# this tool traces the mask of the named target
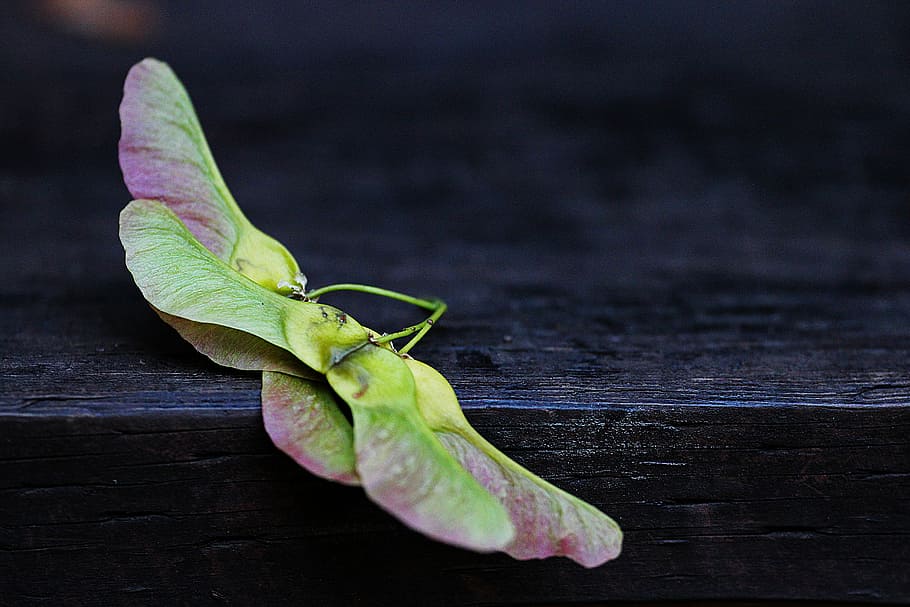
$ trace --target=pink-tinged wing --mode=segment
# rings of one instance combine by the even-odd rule
[[[565,556],[586,567],[595,567],[618,556],[621,550],[622,533],[615,521],[591,505],[554,486],[528,471],[496,449],[474,430],[463,415],[454,392],[443,376],[427,365],[415,360],[406,360],[415,380],[417,403],[421,414],[443,445],[489,492],[497,497],[508,511],[516,532],[514,539],[502,550],[518,559],[546,558],[552,556]]]
[[[120,109],[121,125],[119,156],[125,183],[134,198],[159,201],[168,206],[180,219],[197,240],[217,257],[239,272],[268,289],[287,294],[299,275],[299,266],[283,245],[254,227],[243,214],[227,187],[214,160],[188,94],[174,73],[166,64],[154,59],[145,59],[131,68],[126,80]]]
[[[133,197],[161,201],[169,206],[203,245],[224,261],[229,261],[235,243],[240,236],[234,217],[236,204],[231,197],[215,164],[189,97],[181,83],[166,64],[153,59],[146,59],[131,68],[126,80],[120,112],[122,130],[119,145],[120,163],[126,185]]]
[[[326,383],[267,371],[263,373],[262,406],[265,429],[276,446],[303,467],[315,475],[349,485],[359,484],[355,463],[353,431],[350,423],[341,412],[330,387]]]
[[[513,539],[514,530],[505,509],[448,453],[422,420],[416,408],[414,382],[410,372],[398,355],[384,348],[368,345],[351,353],[327,372],[327,379],[336,392],[350,407],[353,419],[357,472],[369,497],[408,526],[438,540],[482,552],[500,550]]]
[[[194,322],[156,310],[159,315],[199,351],[220,365],[243,370],[263,370],[262,409],[265,428],[274,444],[303,467],[315,475],[346,484],[354,485],[359,484],[355,468],[353,434],[350,422],[344,417],[323,377],[302,363],[290,353],[248,333],[219,325]]]

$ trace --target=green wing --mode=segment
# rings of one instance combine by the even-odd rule
[[[396,353],[368,344],[351,354],[328,371],[327,377],[331,386],[352,410],[357,471],[366,492],[374,501],[409,526],[433,538],[478,551],[500,550],[513,539],[514,529],[503,506],[453,458],[429,429],[417,410],[414,380],[408,368]]]
[[[417,403],[421,414],[445,448],[493,495],[497,496],[508,512],[517,532],[514,538],[503,550],[517,559],[545,558],[551,556],[566,556],[587,567],[594,567],[618,556],[621,549],[622,533],[615,521],[589,504],[556,487],[525,469],[495,448],[474,430],[463,415],[454,391],[442,375],[424,363],[412,359],[404,361],[415,378]]]
[[[264,288],[239,273],[217,258],[194,237],[172,211],[158,201],[137,200],[132,202],[121,212],[120,237],[126,251],[126,264],[147,301],[164,313],[195,322],[218,325],[245,332],[292,353],[302,362],[322,374],[349,350],[368,341],[368,332],[344,313],[327,305],[296,301]]]
[[[200,352],[219,365],[241,370],[278,372],[302,378],[319,380],[322,376],[299,361],[292,353],[269,343],[251,334],[219,325],[196,322],[168,314],[155,309],[159,316]]]

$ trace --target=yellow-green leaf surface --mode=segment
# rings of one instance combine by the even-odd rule
[[[499,451],[473,429],[464,416],[452,388],[442,375],[424,363],[412,359],[404,361],[411,371],[416,385],[416,399],[421,415],[447,450],[488,490],[499,499],[508,511],[516,530],[515,538],[503,550],[517,559],[545,558],[551,556],[566,556],[587,567],[594,567],[618,556],[621,550],[622,534],[615,521],[591,505],[558,488],[528,471]]]
[[[363,486],[369,497],[409,526],[433,538],[478,551],[500,550],[513,540],[514,528],[504,507],[448,453],[420,416],[417,408],[414,378],[402,359],[392,351],[369,344],[350,354],[328,371],[327,377],[332,387],[352,410],[357,471]]]
[[[282,245],[253,226],[241,211],[226,185],[214,160],[188,94],[169,66],[150,57],[132,67],[126,79],[123,99],[120,107],[121,133],[119,156],[124,179],[133,198],[157,200],[170,207],[205,247],[230,266],[268,289],[277,290],[282,281],[293,282],[299,272],[298,264]]]
[[[339,310],[323,304],[295,301],[262,287],[217,258],[195,238],[171,210],[158,201],[138,200],[131,202],[120,214],[120,237],[126,252],[126,263],[137,285],[149,303],[164,313],[196,322],[219,325],[251,334],[275,346],[289,351],[310,368],[323,374],[347,352],[368,341],[368,332],[353,319]]]
[[[218,325],[196,322],[168,314],[156,309],[158,315],[201,353],[220,365],[236,369],[252,371],[271,371],[304,378],[319,380],[322,376],[302,363],[289,351],[273,345],[251,334],[238,330]]]

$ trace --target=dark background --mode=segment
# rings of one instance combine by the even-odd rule
[[[401,287],[433,289],[450,298],[463,289],[487,297],[476,273],[458,274],[479,256],[498,281],[538,287],[533,261],[562,263],[558,290],[645,282],[660,286],[714,278],[836,284],[905,282],[910,262],[898,245],[859,253],[856,243],[882,239],[905,244],[910,222],[906,184],[910,142],[910,13],[904,3],[776,2],[302,4],[274,2],[100,2],[129,10],[116,28],[102,15],[95,24],[62,2],[4,3],[0,20],[0,68],[5,78],[0,105],[0,200],[5,207],[38,215],[36,222],[62,220],[34,206],[42,188],[65,188],[64,218],[89,217],[109,247],[67,255],[68,272],[91,275],[92,254],[118,255],[111,226],[116,212],[128,199],[116,168],[117,106],[127,68],[145,55],[169,61],[193,96],[222,172],[253,221],[291,245],[315,285],[342,279],[376,281],[378,275]],[[17,253],[0,261],[2,274],[33,284],[46,280],[51,261],[35,250],[33,235],[3,233]],[[424,276],[412,277],[409,260],[418,256],[429,266]],[[305,217],[301,230],[291,230],[287,218]]]
[[[314,604],[489,605],[656,599],[805,599],[910,602],[910,376],[910,179],[910,4],[901,2],[327,3],[48,0],[0,3],[0,569],[0,604],[181,604],[309,601]],[[414,352],[450,378],[472,423],[510,456],[614,516],[626,532],[625,552],[616,562],[589,572],[561,559],[525,563],[443,547],[403,528],[357,491],[314,479],[276,452],[261,429],[257,377],[212,366],[149,312],[124,267],[115,218],[129,198],[116,164],[120,87],[130,66],[147,55],[167,61],[185,82],[226,180],[252,222],[288,245],[315,286],[348,280],[445,298],[451,310]],[[371,328],[393,330],[416,319],[414,311],[363,297],[333,298]]]

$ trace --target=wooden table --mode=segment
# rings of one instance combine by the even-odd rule
[[[620,51],[594,39],[537,51],[515,43],[509,52],[411,56],[331,55],[278,64],[206,43],[199,57],[173,33],[144,48],[109,46],[45,29],[10,11],[0,22],[7,41],[35,51],[27,58],[6,50],[2,58],[16,85],[0,96],[0,206],[0,604],[107,604],[506,605],[676,599],[803,599],[882,602],[910,602],[910,205],[906,164],[910,154],[910,71],[897,46],[830,57],[816,54],[823,34],[801,40],[809,65],[773,73],[773,52],[753,71],[699,64],[701,49],[671,59]],[[625,553],[613,563],[588,571],[562,559],[524,562],[442,546],[404,528],[354,489],[310,477],[272,446],[262,428],[257,375],[217,368],[188,347],[147,308],[125,269],[116,233],[117,212],[129,200],[116,167],[116,111],[123,74],[145,52],[163,55],[186,80],[227,181],[251,219],[294,251],[314,285],[353,280],[446,299],[451,310],[414,352],[450,378],[473,425],[518,462],[612,514],[626,531]],[[369,326],[391,330],[417,320],[412,311],[366,297],[332,298]],[[848,35],[887,34],[907,20],[859,22],[841,14]],[[211,63],[220,54],[243,61]]]

